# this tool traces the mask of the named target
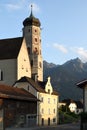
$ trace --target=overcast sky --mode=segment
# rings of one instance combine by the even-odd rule
[[[41,34],[42,40],[42,49],[43,59],[49,62],[52,62],[56,64],[62,64],[68,60],[73,59],[77,57],[79,57],[83,62],[87,62],[87,0],[0,0],[0,39],[18,37],[22,36],[23,20],[30,15],[30,6],[32,3],[33,7],[33,13],[35,17],[39,18],[39,19],[41,22],[41,26],[42,30]]]

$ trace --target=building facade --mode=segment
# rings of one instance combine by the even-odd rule
[[[14,85],[14,87],[23,88],[37,97],[37,98],[41,101],[37,103],[37,125],[54,125],[58,123],[58,104],[59,100],[58,97],[59,97],[57,92],[53,90],[53,88],[51,84],[50,78],[49,76],[47,82],[43,83],[45,82],[40,82],[36,81],[36,82],[33,80],[27,77],[22,77],[21,79],[17,81]]]
[[[81,88],[82,90],[83,88],[83,108],[84,106],[83,111],[86,112],[87,112],[87,80],[84,80],[82,81],[78,83],[77,82],[77,86]]]
[[[0,85],[0,130],[5,130],[6,128],[10,128],[12,130],[14,128],[29,127],[35,125],[36,125],[37,121],[37,103],[38,101],[36,97],[30,93],[23,89],[15,88],[10,86],[4,85]],[[35,109],[32,109],[33,108]]]

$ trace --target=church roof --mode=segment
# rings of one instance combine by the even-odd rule
[[[29,26],[28,25],[30,26],[33,25],[40,27],[41,24],[38,18],[34,17],[33,13],[32,12],[32,5],[31,7],[31,12],[30,16],[26,18],[23,22],[24,27],[25,26]]]
[[[23,39],[22,37],[17,37],[19,38],[14,38],[4,39],[0,39],[0,60],[3,59],[12,59],[17,58],[19,52]]]
[[[14,87],[0,84],[0,98],[14,99],[21,100],[26,100],[33,101],[37,101],[37,98],[33,95],[27,91],[23,89],[18,88],[14,88]]]

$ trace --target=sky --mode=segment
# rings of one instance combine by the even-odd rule
[[[43,60],[45,60],[50,63],[58,64],[62,64],[71,59],[77,58],[77,57],[81,59],[83,62],[87,62],[87,0],[0,0],[0,39],[2,39],[18,37],[22,36],[22,34],[23,22],[25,18],[29,17],[31,10],[31,3],[33,6],[33,15],[40,20],[41,24],[41,32],[42,46],[42,50]]]

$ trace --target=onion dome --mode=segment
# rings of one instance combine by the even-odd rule
[[[32,11],[32,4],[31,7],[31,12],[30,16],[23,21],[23,25],[26,26],[30,26],[34,25],[40,27],[41,23],[40,23],[39,19],[34,17]]]

